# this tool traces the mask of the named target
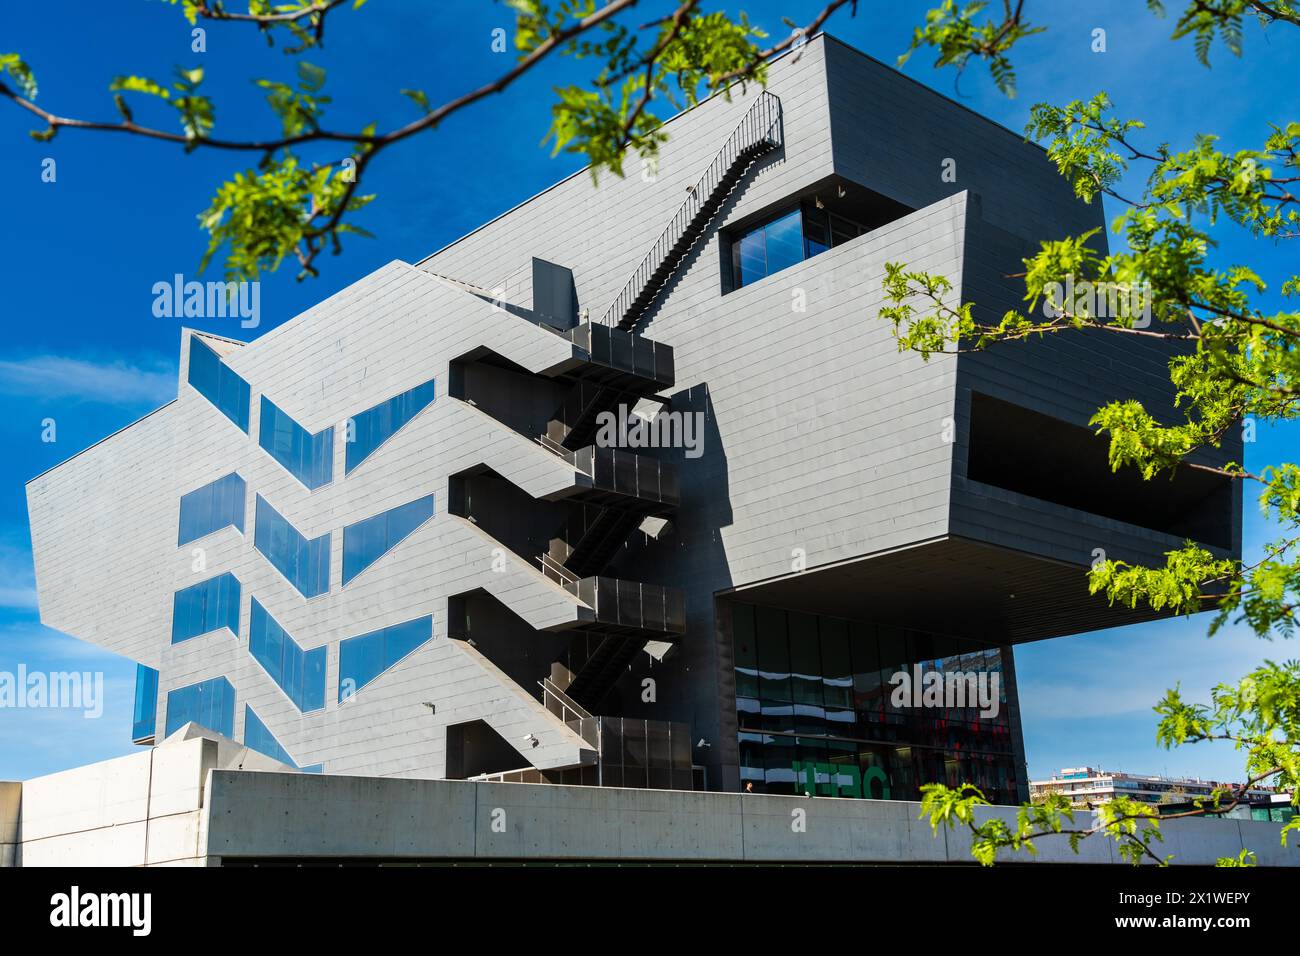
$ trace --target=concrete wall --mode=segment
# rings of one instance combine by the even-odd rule
[[[960,832],[934,834],[914,802],[790,797],[305,774],[279,771],[274,763],[228,740],[179,735],[147,751],[27,781],[0,784],[0,849],[9,847],[0,865],[137,866],[207,865],[247,858],[349,858],[374,860],[588,860],[753,862],[970,863],[968,838]],[[1166,821],[1161,855],[1172,854],[1176,864],[1208,864],[1249,847],[1264,866],[1300,866],[1300,848],[1279,846],[1280,824],[1233,820]],[[1090,837],[1076,857],[1062,838],[1046,838],[1038,842],[1038,857],[1004,854],[1007,861],[1122,863],[1111,840]],[[985,811],[1012,821],[1014,808],[989,808]]]
[[[207,770],[218,764],[219,743],[213,740],[193,739],[29,780],[22,785],[21,856],[22,866],[119,866],[203,864],[204,857],[202,831],[203,783]]]
[[[969,839],[958,832],[933,834],[927,821],[917,820],[919,804],[899,801],[823,799],[535,785],[377,779],[281,774],[245,774],[216,771],[211,775],[208,850],[213,862],[240,857],[375,857],[393,859],[730,861],[761,862],[970,863]],[[1174,854],[1176,864],[1212,864],[1218,856],[1235,856],[1244,845],[1257,853],[1261,865],[1300,866],[1300,848],[1279,848],[1280,824],[1231,820],[1167,821],[1162,854]],[[1076,858],[1062,837],[1039,840],[1037,857],[1007,855],[1006,859],[1045,862],[1122,863],[1109,839],[1089,838]],[[991,811],[1011,820],[1014,809]]]
[[[18,865],[20,860],[19,847],[20,839],[19,830],[22,795],[22,782],[0,781],[0,867]]]

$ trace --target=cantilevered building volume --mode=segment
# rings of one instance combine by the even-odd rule
[[[1027,796],[1011,645],[1135,621],[1085,593],[1084,571],[1098,555],[1150,563],[1189,537],[1226,556],[1240,553],[1239,500],[1229,482],[1190,470],[1153,484],[1109,474],[1104,446],[1085,425],[1100,403],[1131,396],[1172,417],[1164,344],[1078,333],[929,363],[899,351],[879,312],[886,261],[945,274],[987,316],[1020,304],[1019,264],[1040,242],[1102,226],[1101,208],[1081,205],[1040,149],[832,39],[819,37],[772,64],[770,85],[713,98],[673,120],[658,168],[618,178],[578,173],[416,264],[395,261],[251,343],[184,329],[177,399],[29,483],[28,495],[42,622],[140,662],[136,740],[157,741],[191,721],[293,766],[334,774],[472,779],[913,799],[925,781],[974,782],[1001,803]],[[935,671],[998,675],[998,705],[898,706],[891,675]],[[636,442],[603,425],[633,409],[674,441]],[[1235,438],[1204,462],[1241,460]]]

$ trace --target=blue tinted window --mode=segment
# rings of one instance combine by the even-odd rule
[[[434,400],[436,391],[436,380],[431,380],[354,416],[351,421],[353,426],[345,452],[345,474],[350,472],[382,444]]]
[[[233,738],[235,695],[234,689],[226,678],[218,677],[169,692],[167,696],[166,735],[170,735],[185,724],[192,722],[229,738]]]
[[[303,650],[266,611],[254,597],[251,601],[249,644],[250,653],[302,713],[324,708],[326,650],[324,646],[308,651]]]
[[[183,545],[232,524],[242,533],[244,529],[245,505],[245,481],[236,473],[232,473],[211,483],[186,494],[180,500],[179,539],[178,544]]]
[[[733,273],[734,285],[739,288],[794,265],[827,249],[831,243],[828,235],[825,213],[811,208],[805,209],[797,208],[732,238]]]
[[[250,706],[246,704],[245,711],[245,733],[244,742],[246,746],[284,764],[296,768],[297,764],[257,715]],[[320,764],[313,769],[306,772],[320,772]]]
[[[736,284],[739,286],[757,281],[767,275],[765,235],[761,228],[737,238],[734,246],[736,258]]]
[[[310,598],[328,592],[330,536],[329,532],[314,539],[306,539],[259,495],[256,500],[254,547],[305,597]]]
[[[224,627],[238,637],[239,631],[240,582],[229,572],[175,592],[174,601],[171,644],[175,644]]]
[[[344,528],[344,546],[342,583],[345,585],[432,516],[434,507],[434,495],[429,495]]]
[[[153,737],[156,733],[156,719],[158,684],[158,671],[143,664],[137,664],[132,740],[137,742]]]
[[[831,242],[827,213],[823,210],[819,210],[815,208],[804,208],[803,228],[805,244],[805,258],[810,258],[830,248]]]
[[[242,430],[248,432],[250,401],[251,396],[248,383],[227,366],[216,353],[197,336],[191,335],[188,374],[188,382]]]
[[[359,689],[373,680],[432,637],[432,616],[426,616],[414,620],[344,640],[340,642],[339,702],[343,702]]]
[[[259,443],[272,457],[311,490],[332,481],[333,447],[333,427],[327,428],[313,436],[295,421],[262,395],[260,408]]]
[[[797,209],[768,224],[765,229],[768,275],[800,263],[804,258],[804,243],[801,212]]]

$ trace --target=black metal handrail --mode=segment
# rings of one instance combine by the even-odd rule
[[[734,164],[749,155],[758,146],[781,146],[781,105],[778,97],[764,89],[729,137],[663,232],[654,244],[602,318],[604,325],[618,326],[655,272]]]

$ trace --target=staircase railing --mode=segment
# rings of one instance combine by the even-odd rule
[[[538,559],[543,575],[572,593],[577,594],[580,579],[548,554],[542,553]]]
[[[558,717],[588,743],[600,751],[600,737],[599,720],[561,690],[549,678],[545,678],[538,684],[542,690],[543,704],[547,710]]]
[[[694,187],[689,190],[688,196],[604,315],[601,321],[607,325],[618,325],[661,263],[683,234],[731,168],[744,154],[760,145],[781,146],[781,106],[779,98],[767,91],[762,91]]]

